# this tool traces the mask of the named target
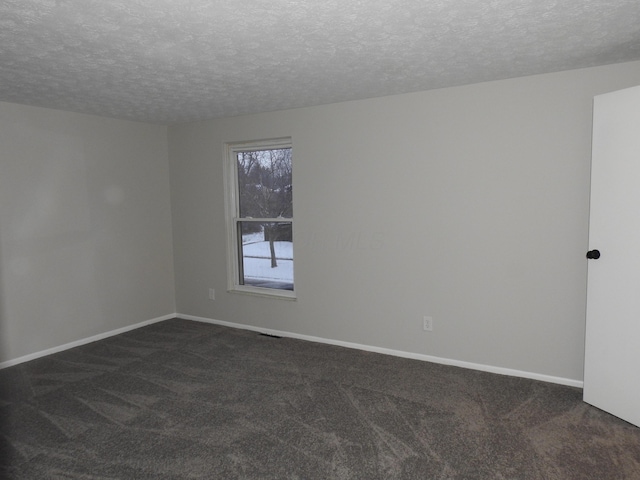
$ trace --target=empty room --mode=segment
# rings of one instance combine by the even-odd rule
[[[501,0],[237,1],[175,0],[5,0],[0,3],[0,477],[12,479],[640,479],[640,322],[640,255],[634,248],[640,241],[637,189],[640,173],[640,2],[629,0]]]

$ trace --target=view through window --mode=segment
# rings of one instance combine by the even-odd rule
[[[234,163],[235,174],[233,232],[235,269],[233,269],[235,278],[234,286],[241,290],[262,289],[271,289],[277,291],[294,292],[293,259],[292,153],[290,142],[281,142],[235,145],[230,150],[230,161]]]

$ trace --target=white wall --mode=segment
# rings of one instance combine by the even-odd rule
[[[4,103],[0,103],[0,322],[2,338],[0,361],[14,359],[175,312],[166,127],[117,120]]]
[[[623,64],[295,110],[217,120],[169,128],[11,104],[0,104],[0,363],[175,312],[236,323],[575,380],[582,380],[592,96],[640,83],[640,62]],[[222,155],[224,142],[293,136],[297,302],[227,294]],[[421,331],[421,318],[427,313],[435,318],[434,333]],[[216,302],[206,298],[210,287],[216,288]]]
[[[367,100],[211,121],[168,128],[178,313],[213,319],[574,380],[582,380],[586,290],[586,264],[592,96],[640,83],[640,62],[629,63]],[[222,153],[224,142],[279,137],[292,136],[294,152],[295,281],[298,298],[295,302],[227,293]],[[423,314],[434,316],[434,332],[422,332],[421,323]],[[207,300],[208,287],[216,288],[216,301]]]

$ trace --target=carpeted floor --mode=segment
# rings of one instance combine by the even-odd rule
[[[253,332],[176,319],[157,324],[0,371],[1,453],[0,477],[10,479],[409,479],[640,479],[640,429],[583,403],[579,389],[290,339],[262,336]]]

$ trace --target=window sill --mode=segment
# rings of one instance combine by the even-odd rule
[[[227,293],[248,295],[262,297],[272,298],[293,301],[298,300],[294,291],[265,288],[246,286],[236,286],[226,290],[229,292]]]

